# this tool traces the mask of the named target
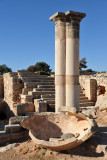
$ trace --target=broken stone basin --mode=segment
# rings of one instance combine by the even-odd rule
[[[41,113],[36,115],[30,116],[32,117],[27,118],[21,122],[22,127],[29,129],[29,134],[32,140],[37,144],[44,148],[46,148],[57,151],[71,149],[81,144],[89,138],[95,133],[97,129],[97,125],[95,121],[85,116],[85,115],[68,112],[69,113]]]

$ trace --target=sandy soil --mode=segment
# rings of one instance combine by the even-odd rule
[[[97,116],[96,120],[100,127],[99,126],[99,131],[92,137],[87,141],[85,142],[80,146],[74,149],[61,152],[49,151],[51,150],[44,149],[38,146],[31,140],[29,140],[25,142],[19,143],[17,147],[14,147],[14,148],[3,153],[0,153],[0,160],[107,160],[107,122],[107,113],[101,113],[101,114]],[[0,148],[2,148],[1,146]]]

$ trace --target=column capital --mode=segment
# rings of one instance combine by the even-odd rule
[[[64,21],[66,21],[66,18],[65,13],[61,12],[58,12],[56,13],[49,18],[50,21],[54,21],[55,22],[59,20]]]
[[[69,12],[68,10],[65,14],[67,21],[75,21],[79,22],[87,15],[85,13],[77,12],[69,10]]]

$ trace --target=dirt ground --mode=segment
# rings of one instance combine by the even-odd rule
[[[74,149],[61,152],[57,152],[48,150],[49,149],[44,149],[38,146],[31,140],[25,141],[27,142],[18,143],[16,148],[15,146],[14,148],[2,153],[0,153],[0,160],[107,160],[107,112],[103,113],[102,111],[100,114],[98,113],[96,120],[99,126],[99,130],[95,135],[78,147]],[[4,147],[0,147],[0,149],[2,148]]]

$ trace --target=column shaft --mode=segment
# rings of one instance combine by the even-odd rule
[[[70,21],[66,22],[66,106],[71,107],[77,108],[75,109],[78,110],[79,108],[79,23],[78,21],[68,20]]]
[[[62,106],[65,106],[65,99],[66,101],[65,94],[66,96],[65,91],[65,76],[66,68],[65,70],[66,66],[66,22],[62,20],[57,20],[55,23],[55,108],[56,112],[58,112],[58,108]]]

